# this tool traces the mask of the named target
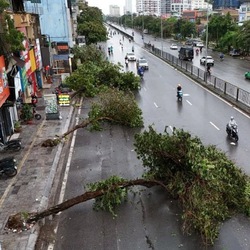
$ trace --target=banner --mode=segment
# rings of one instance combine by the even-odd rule
[[[5,66],[4,56],[0,56],[0,107],[4,104],[10,94],[8,83],[7,75],[6,71]]]

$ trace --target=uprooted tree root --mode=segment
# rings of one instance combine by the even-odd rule
[[[35,224],[33,223],[27,223],[27,218],[28,218],[34,214],[35,213],[29,213],[19,212],[19,213],[9,216],[8,220],[5,226],[5,229],[12,230],[14,231],[12,232],[18,232],[28,230]]]

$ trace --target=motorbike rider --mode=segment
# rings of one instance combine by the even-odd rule
[[[128,61],[129,63],[128,59],[127,55],[126,57],[125,55],[125,65],[128,66]]]
[[[221,62],[224,58],[224,55],[221,51],[220,56],[220,57]]]
[[[232,128],[233,126],[237,126],[237,124],[233,116],[231,116],[229,121],[227,125],[231,132],[232,134]]]
[[[207,66],[207,71],[208,75],[211,75],[211,69],[209,63]]]
[[[180,94],[182,93],[182,88],[181,84],[178,84],[177,87],[177,98],[179,95]]]
[[[140,77],[144,76],[143,75],[144,71],[143,67],[139,66],[138,69],[138,71],[137,72]]]
[[[197,47],[196,51],[196,55],[199,55],[199,49]]]

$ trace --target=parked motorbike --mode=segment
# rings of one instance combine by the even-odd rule
[[[13,156],[11,157],[7,157],[3,159],[0,160],[0,174],[4,174],[9,177],[14,177],[17,173],[17,165],[16,160]]]
[[[236,143],[239,139],[238,133],[238,129],[237,125],[235,125],[231,126],[231,129],[227,123],[226,129],[226,133],[227,131],[228,137],[229,137],[235,141]]]
[[[34,116],[36,120],[39,120],[43,117],[38,113],[37,113],[36,109],[33,107],[32,113],[33,111],[33,118]]]
[[[183,93],[181,89],[180,91],[177,91],[177,100],[181,102],[182,102]]]
[[[0,143],[0,151],[20,151],[21,149],[21,143],[20,139],[16,139],[14,140],[10,140],[5,143],[5,144],[1,142]]]

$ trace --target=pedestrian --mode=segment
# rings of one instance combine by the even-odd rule
[[[110,49],[110,53],[113,54],[113,47],[111,45]]]
[[[111,50],[109,46],[108,48],[108,54],[110,55],[111,54]]]
[[[202,47],[200,47],[200,54],[202,51]]]

